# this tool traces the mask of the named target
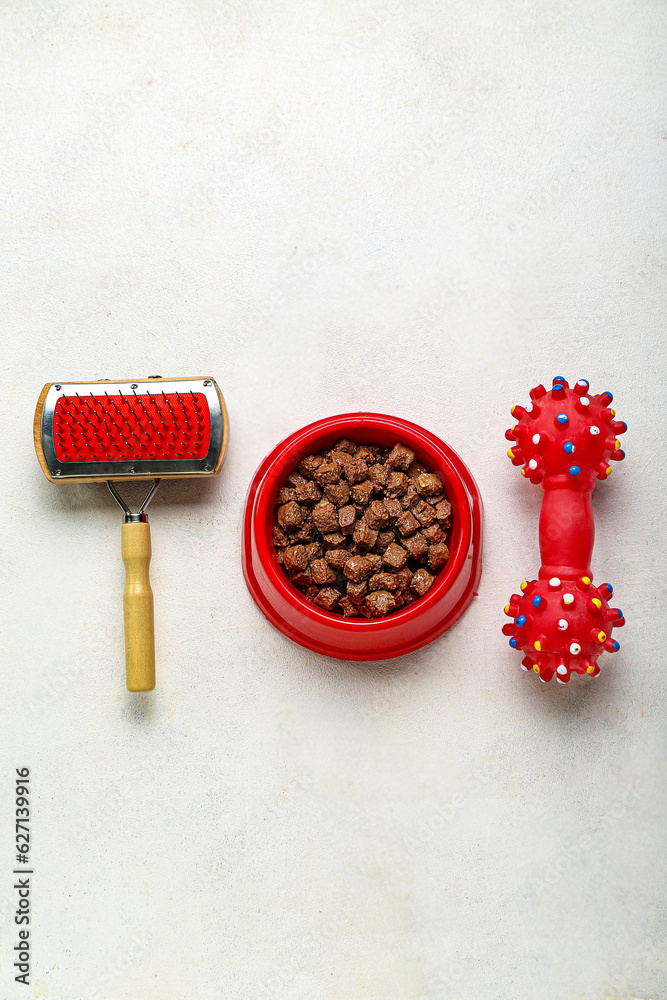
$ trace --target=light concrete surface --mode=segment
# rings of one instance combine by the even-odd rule
[[[2,393],[2,606],[0,996],[82,1000],[439,1000],[665,999],[665,367],[664,0],[337,0],[121,2],[5,1],[0,4]],[[363,666],[322,658],[291,643],[261,618],[241,579],[239,533],[246,490],[255,467],[278,440],[314,418],[361,408],[393,413],[423,424],[457,449],[478,480],[486,505],[485,569],[478,598],[450,634],[402,660]],[[152,696],[124,690],[119,512],[103,486],[51,486],[41,473],[32,446],[33,407],[45,381],[144,376],[215,375],[230,407],[231,437],[226,466],[214,484],[165,483],[151,508],[159,686]],[[558,373],[613,392],[628,458],[596,492],[595,580],[611,580],[628,623],[598,679],[546,686],[524,673],[502,634],[503,605],[525,575],[536,572],[539,489],[524,482],[505,456],[509,406]],[[13,776],[24,764],[33,769],[32,985],[13,983]]]

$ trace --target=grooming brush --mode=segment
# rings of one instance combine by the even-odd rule
[[[542,483],[543,495],[539,524],[539,541],[542,564],[536,580],[525,580],[521,585],[521,594],[513,594],[504,612],[515,621],[502,627],[512,647],[527,653],[522,662],[523,669],[536,672],[542,681],[568,683],[572,673],[595,676],[601,671],[597,661],[601,651],[616,652],[621,646],[612,636],[612,630],[626,624],[621,609],[608,606],[614,591],[609,583],[594,587],[591,566],[595,530],[591,499],[596,480],[605,481],[612,471],[611,461],[620,461],[626,456],[617,437],[628,429],[626,423],[615,419],[611,393],[591,394],[588,381],[581,379],[571,389],[565,378],[557,376],[549,392],[542,384],[530,390],[531,401],[526,407],[514,406],[511,412],[517,422],[505,434],[512,443],[507,456],[533,484]]]
[[[48,383],[41,392],[35,413],[34,438],[38,460],[48,480],[55,483],[105,482],[122,510],[121,547],[126,576],[124,595],[124,618],[127,688],[131,691],[151,691],[155,686],[153,595],[148,577],[151,553],[150,530],[145,511],[162,478],[205,478],[217,475],[224,459],[228,436],[228,419],[224,401],[216,382],[210,378],[165,379],[156,376],[145,380],[114,382]],[[135,480],[155,480],[136,514],[130,510],[114,484]]]

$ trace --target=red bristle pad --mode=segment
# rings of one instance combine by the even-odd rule
[[[53,436],[56,455],[60,463],[75,462],[193,460],[204,458],[208,452],[210,440],[210,414],[205,394],[190,392],[167,393],[74,395],[59,397],[55,407],[53,421]]]

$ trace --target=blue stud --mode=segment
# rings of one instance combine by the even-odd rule
[[[567,414],[563,413],[559,413],[556,417],[557,422],[564,425],[568,423],[568,418]]]
[[[566,379],[562,376],[557,376],[553,378],[553,383],[564,383]]]
[[[613,587],[610,583],[605,583],[604,585],[607,589],[608,593],[608,597],[610,598],[612,597],[614,592]]]
[[[614,640],[613,643],[613,651],[615,652],[619,650],[620,648],[620,644],[617,642],[619,641]]]
[[[568,441],[564,444],[563,448],[566,453],[570,454],[574,453],[575,449],[575,446],[573,442]]]
[[[539,607],[542,602],[542,600],[541,596],[537,595],[532,598],[532,603],[535,608]]]
[[[517,648],[517,641],[513,636],[509,641],[509,645],[513,648]]]
[[[615,608],[617,609],[614,609],[618,614],[620,618],[623,618],[623,614],[621,609],[619,608]]]
[[[612,402],[613,400],[613,394],[607,390],[608,391],[605,391],[604,395],[607,395],[609,398],[609,402]]]
[[[581,471],[579,466],[575,465],[574,465],[570,467],[568,471],[571,476],[575,477],[579,475]]]
[[[516,626],[521,627],[526,624],[526,617],[525,615],[521,615],[516,618],[515,623]]]

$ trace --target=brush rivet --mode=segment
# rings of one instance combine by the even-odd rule
[[[136,468],[135,467],[131,467],[129,470],[130,473],[134,473],[136,472]]]
[[[204,467],[204,471],[206,472],[210,472],[212,467],[211,466],[210,464],[206,464]]]
[[[54,476],[59,477],[61,474],[61,470],[59,469],[54,469],[54,473],[53,471]]]
[[[203,385],[205,386],[209,386],[211,385],[211,381],[209,380],[204,380]]]
[[[59,384],[57,384],[53,387],[58,391],[60,391],[62,388],[63,387]]]
[[[136,384],[131,384],[130,388],[134,390],[135,390],[138,388],[138,384],[134,383]]]

